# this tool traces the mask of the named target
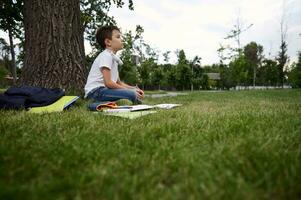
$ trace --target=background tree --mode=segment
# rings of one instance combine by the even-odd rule
[[[192,74],[191,69],[186,58],[186,56],[184,50],[180,50],[178,56],[178,63],[176,67],[176,72],[177,88],[184,90],[188,88],[189,88],[190,85],[192,80]]]
[[[144,60],[138,68],[139,78],[140,76],[140,81],[139,81],[142,86],[142,89],[144,90],[148,87],[146,86],[150,86],[151,82],[151,73],[153,72],[150,70],[154,68],[156,64],[152,58]]]
[[[191,91],[195,90],[194,89],[194,85],[197,85],[198,89],[199,87],[199,83],[200,75],[202,75],[197,72],[200,72],[201,66],[201,57],[197,56],[195,56],[189,63],[189,64],[191,68],[192,77],[191,78]]]
[[[136,59],[133,57],[137,56],[136,50],[136,46],[135,42],[141,38],[143,33],[143,28],[137,24],[136,28],[135,35],[130,31],[126,33],[123,34],[124,46],[124,48],[121,54],[121,58],[124,64],[120,67],[119,71],[121,80],[122,80],[130,84],[137,84],[139,79],[138,74],[137,63],[133,61]]]
[[[244,53],[246,61],[249,66],[249,70],[248,70],[250,75],[253,74],[253,76],[251,76],[253,80],[253,87],[255,87],[256,83],[256,72],[260,65],[263,58],[263,54],[262,56],[263,51],[263,47],[255,42],[251,42],[245,46],[244,49]]]
[[[23,5],[23,1],[17,0],[16,1],[10,0],[2,0],[0,3],[0,29],[6,32],[8,32],[9,39],[9,43],[11,58],[11,65],[10,70],[12,74],[13,78],[13,83],[16,84],[16,80],[17,75],[16,70],[16,62],[14,46],[15,47],[13,40],[15,38],[17,38],[21,36],[23,15],[22,14]]]
[[[232,83],[232,85],[238,86],[236,85],[247,85],[248,75],[247,65],[245,57],[242,53],[240,56],[229,63],[230,77],[230,78],[233,82]]]
[[[301,88],[301,51],[299,51],[298,54],[298,61],[297,63],[293,65],[291,70],[288,74],[288,78],[290,83],[292,86],[292,87],[297,88]]]
[[[285,8],[285,1],[283,1],[283,10],[282,17],[280,23],[280,28],[281,38],[280,45],[280,49],[276,58],[276,59],[278,62],[278,75],[279,75],[278,79],[279,85],[284,85],[285,73],[285,69],[284,71],[285,66],[288,61],[287,48],[287,25],[285,21],[285,13],[286,15]]]
[[[278,77],[278,85],[284,85],[285,77],[285,71],[284,69],[286,64],[288,60],[287,49],[287,44],[285,40],[283,39],[281,39],[280,52],[279,50],[278,55],[276,59],[278,62]],[[283,38],[282,36],[281,38]]]
[[[6,41],[2,38],[0,38],[0,87],[6,87],[7,83],[6,84],[5,76],[9,74],[10,63],[9,56],[10,52],[10,48]]]
[[[159,91],[161,88],[161,86],[164,81],[164,74],[161,66],[157,66],[154,68],[152,68],[153,73],[152,71],[151,75],[152,74],[151,78],[152,76],[152,83],[155,87],[156,85]]]
[[[201,82],[201,87],[203,90],[207,90],[210,89],[209,80],[209,78],[207,74],[202,74],[202,76],[200,80]]]
[[[166,63],[168,63],[170,59],[170,55],[171,51],[167,51],[163,53],[164,61]]]
[[[258,71],[258,83],[262,85],[271,86],[276,86],[277,84],[278,79],[278,75],[277,62],[274,60],[268,59],[264,59],[261,66]]]
[[[237,57],[242,53],[241,42],[241,34],[246,31],[253,26],[253,24],[249,24],[249,25],[245,27],[243,23],[241,21],[240,17],[237,17],[236,23],[234,26],[234,27],[230,32],[224,39],[227,40],[234,40],[237,44],[237,46],[235,47],[228,46],[226,47],[221,46],[218,50],[219,54],[223,56],[223,51],[227,50],[229,51],[227,56],[223,58],[226,58],[231,59]]]
[[[230,89],[230,88],[235,86],[233,79],[231,79],[231,72],[230,68],[226,65],[222,63],[220,63],[219,66],[219,71],[221,80],[220,81],[220,86],[218,86],[222,89],[228,89],[226,90]]]
[[[168,69],[166,76],[166,81],[169,86],[171,90],[175,90],[177,85],[176,72],[177,68],[176,67],[178,66],[174,65],[170,65],[172,66]]]
[[[10,47],[5,40],[6,39],[0,38],[0,49],[1,65],[7,69],[8,70],[10,70],[10,64],[11,66],[10,62],[11,62],[9,58],[10,51]]]

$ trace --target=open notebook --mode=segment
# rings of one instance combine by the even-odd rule
[[[104,115],[114,116],[123,118],[134,119],[147,115],[152,114],[157,112],[158,111],[142,110],[144,111],[128,112],[118,112],[104,113]]]
[[[169,109],[183,105],[181,104],[167,104],[147,105],[135,105],[127,106],[129,105],[123,106],[115,106],[110,108],[109,106],[104,106],[109,102],[100,102],[98,103],[90,104],[90,106],[88,106],[91,111],[95,111],[92,113],[102,113],[105,115],[114,116],[131,119],[135,119],[143,116],[151,114],[156,113],[155,109],[157,108],[162,109]]]
[[[144,105],[124,106],[118,106],[118,108],[110,109],[103,110],[103,113],[106,115],[114,116],[131,119],[135,119],[146,115],[152,114],[158,112],[153,110],[156,108],[163,109],[170,109],[176,107],[181,106],[181,104],[158,104],[156,105],[151,106],[149,105]]]
[[[108,109],[104,109],[103,112],[108,113],[113,113],[128,112],[132,112],[143,111],[152,109],[156,108],[165,109],[170,109],[176,107],[181,106],[181,104],[159,104],[155,105],[142,105],[124,106],[119,106],[116,108]]]

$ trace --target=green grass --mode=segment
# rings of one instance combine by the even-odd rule
[[[153,91],[145,91],[145,94],[150,94],[148,95],[155,94],[165,94],[169,91],[161,90],[155,90]]]
[[[170,110],[166,110],[134,120],[125,119],[97,114],[93,114],[86,110],[86,102],[82,100],[68,112],[38,115],[26,113],[25,111],[0,111],[0,199],[298,199],[301,195],[301,90],[271,90],[267,91],[215,92],[195,92],[187,96],[146,99],[145,103],[151,104],[162,103],[183,103],[182,107]]]

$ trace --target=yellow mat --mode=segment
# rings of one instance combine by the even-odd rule
[[[64,96],[55,102],[47,106],[38,107],[34,107],[29,110],[28,112],[31,113],[44,113],[57,112],[64,111],[62,110],[66,109],[80,97],[77,96]]]

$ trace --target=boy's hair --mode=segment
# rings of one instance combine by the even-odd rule
[[[105,39],[110,39],[111,41],[112,37],[112,34],[114,30],[116,30],[120,32],[119,28],[117,26],[109,25],[108,26],[104,26],[97,29],[96,36],[96,40],[99,45],[100,43],[100,46],[104,49],[106,48]]]

